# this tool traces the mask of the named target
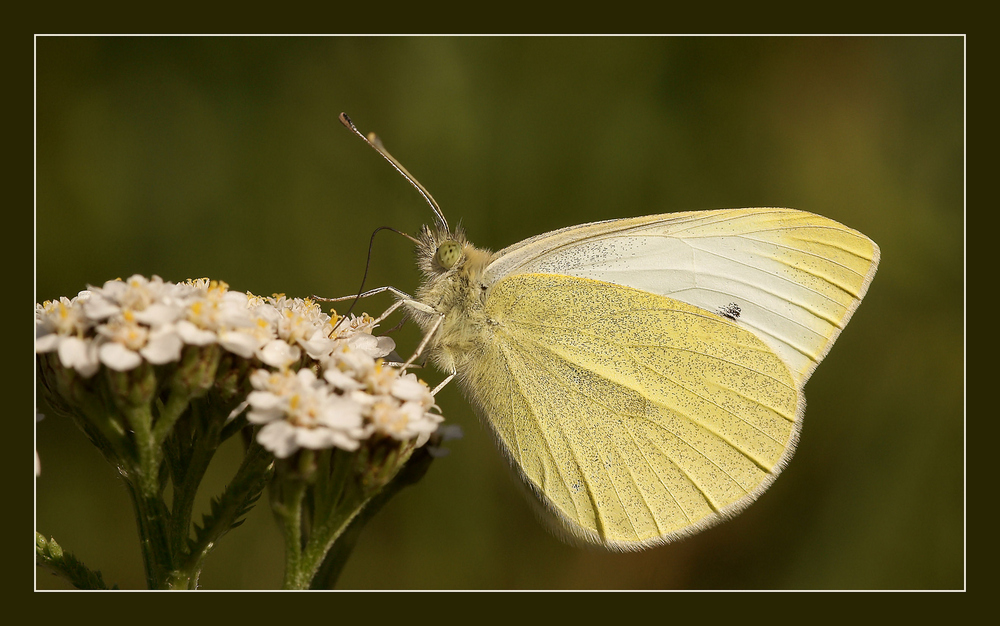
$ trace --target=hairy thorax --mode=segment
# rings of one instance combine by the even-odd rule
[[[484,271],[494,255],[488,251],[465,243],[461,262],[453,268],[428,277],[418,290],[416,299],[444,316],[428,345],[429,355],[442,370],[448,372],[463,371],[470,360],[474,359],[477,346],[490,345],[491,324],[485,313],[485,304],[489,286]],[[439,316],[408,306],[408,310],[413,319],[419,323],[425,333],[431,332]]]

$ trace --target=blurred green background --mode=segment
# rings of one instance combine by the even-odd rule
[[[253,293],[344,295],[358,290],[371,231],[384,224],[412,233],[432,216],[417,194],[369,148],[339,125],[336,115],[346,110],[363,132],[377,131],[390,151],[433,193],[453,225],[461,221],[476,244],[496,249],[554,228],[610,218],[720,207],[789,206],[825,215],[866,233],[882,247],[882,262],[866,300],[806,389],[809,405],[798,453],[770,490],[740,516],[686,540],[640,553],[618,554],[566,546],[543,529],[484,429],[453,384],[438,397],[446,417],[466,432],[418,485],[401,492],[368,526],[340,581],[340,588],[433,589],[578,588],[750,588],[951,589],[964,587],[963,245],[963,39],[955,37],[838,38],[45,38],[37,38],[37,301],[75,294],[87,285],[139,273],[173,281],[208,276]],[[37,482],[36,527],[126,589],[144,586],[135,525],[124,489],[98,453],[68,421],[51,414],[36,427],[43,472]],[[282,540],[264,499],[242,527],[222,539],[201,578],[206,589],[276,588],[282,578]],[[412,293],[418,282],[408,241],[386,232],[376,237],[368,286],[392,285]],[[210,470],[203,501],[220,490],[239,462],[239,448],[228,446]],[[395,336],[403,351],[416,345],[419,334],[409,327]],[[62,582],[39,571],[37,588],[66,588]],[[376,314],[392,301],[386,297],[363,303]]]

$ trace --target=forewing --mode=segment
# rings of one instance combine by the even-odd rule
[[[757,336],[728,319],[673,299],[626,287],[562,275],[518,274],[495,283],[486,304],[492,333],[465,374],[466,389],[523,477],[571,534],[615,548],[632,549],[663,542],[697,530],[747,505],[768,486],[790,455],[797,436],[804,400],[786,365]]]
[[[735,304],[740,312],[737,322],[760,337],[788,366],[798,383],[803,384],[832,345],[862,299],[877,268],[880,249],[864,235],[827,218],[792,209],[764,208],[690,212],[604,222],[573,227],[534,237],[501,251],[488,269],[492,281],[523,273],[551,273],[604,281],[670,297],[714,313]]]

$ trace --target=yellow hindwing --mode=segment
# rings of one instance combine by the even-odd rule
[[[552,274],[517,274],[494,283],[485,304],[488,323],[479,354],[470,360],[464,383],[467,390],[519,471],[571,534],[624,550],[660,543],[697,530],[747,505],[769,485],[790,455],[796,441],[804,403],[788,367],[760,339],[734,321],[680,301],[636,289],[588,279]]]

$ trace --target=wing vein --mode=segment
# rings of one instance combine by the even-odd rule
[[[574,446],[569,444],[562,422],[557,419],[553,421],[558,425],[559,434],[570,451],[583,479],[587,494],[595,513],[595,522],[598,527],[598,531],[602,536],[606,536],[605,525],[599,505],[591,483],[584,469],[584,465],[581,461]],[[554,452],[544,429],[540,429],[542,437],[551,458],[555,460],[557,456]],[[524,350],[523,361],[534,361],[544,368],[549,369],[538,358]],[[572,493],[569,482],[557,462],[555,467],[568,491]],[[570,500],[573,504],[576,517],[580,519],[580,513],[571,494]],[[522,395],[526,396],[523,390],[523,386],[519,385]],[[621,502],[621,497],[615,487],[616,494]],[[625,509],[623,501],[621,508]],[[507,345],[514,346],[514,342]]]
[[[638,393],[649,402],[683,417],[696,426],[717,437],[739,452],[763,471],[769,472],[768,469],[724,436],[702,423],[695,420],[688,413],[682,413],[662,404],[654,399],[647,396],[642,389],[636,389],[613,380],[597,372],[571,360],[565,355],[554,352],[551,347],[539,342],[531,340],[538,347],[579,366],[613,384],[628,388]],[[622,414],[649,422],[668,432],[679,440],[683,442],[695,452],[728,476],[741,490],[746,491],[732,475],[703,452],[687,441],[677,433],[643,415],[626,412]],[[584,398],[613,414],[618,413],[603,402],[581,390],[569,386],[562,383],[557,375],[538,357],[530,357],[551,373],[554,380],[568,391]],[[674,381],[668,378],[677,387],[683,389],[711,404],[715,404]],[[716,404],[718,408],[731,415],[738,420],[743,421],[732,412]]]
[[[544,361],[535,355],[525,350],[526,357],[551,374],[552,378],[558,382],[569,392],[575,392],[600,407],[605,409],[609,412],[613,413],[610,407],[583,393],[567,385],[562,384],[557,375]],[[605,471],[606,475],[610,484],[634,534],[638,537],[638,532],[631,514],[622,497],[621,493],[612,473]],[[572,445],[566,446],[573,452],[573,456],[587,485],[597,517],[601,518],[600,509],[593,494],[590,484],[586,479],[586,474],[583,464]],[[601,454],[600,447],[596,447],[597,455],[605,469],[608,465],[607,457]],[[567,438],[561,420],[555,420],[559,427],[560,432],[565,442]],[[593,426],[586,422],[582,422],[591,433],[595,432]],[[603,529],[603,519],[600,524]]]
[[[625,344],[633,347],[644,346],[656,346],[674,350],[691,352],[719,362],[759,374],[784,387],[794,390],[795,387],[768,374],[751,369],[744,365],[722,357],[679,347],[669,346],[658,344]],[[596,333],[584,332],[585,329],[592,327],[599,322],[593,322],[589,324],[560,326],[552,324],[536,323],[518,320],[518,324],[526,327],[551,329],[556,330],[572,330],[598,341],[602,341],[601,336]],[[631,309],[622,309],[617,313],[637,313],[653,311],[679,313],[702,318],[715,322],[719,320],[707,315],[701,315],[680,310],[674,309],[646,308],[635,308]],[[765,352],[758,348],[752,347],[755,352]],[[609,317],[611,320],[619,314]]]
[[[629,435],[646,465],[653,474],[664,490],[684,516],[688,524],[693,521],[661,476],[654,467],[645,451],[636,439],[636,435],[631,428],[625,426],[624,428]],[[658,531],[661,535],[666,532],[662,527],[658,516],[649,504],[644,491],[639,487],[643,500],[653,519]],[[656,444],[647,438],[643,438],[646,442],[655,447],[663,453]],[[677,464],[665,454],[663,454],[676,468]],[[630,473],[634,478],[636,477],[629,466]],[[682,473],[682,469],[678,468]],[[638,481],[636,483],[638,487]]]

